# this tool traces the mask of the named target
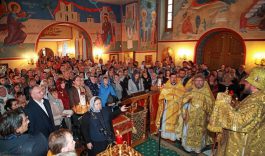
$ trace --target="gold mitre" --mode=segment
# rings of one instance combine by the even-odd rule
[[[265,68],[263,67],[256,67],[252,69],[247,79],[246,80],[252,85],[259,89],[264,90],[265,88]]]

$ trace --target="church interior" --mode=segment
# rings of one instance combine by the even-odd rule
[[[22,128],[15,128],[13,132],[7,131],[7,126],[0,126],[0,155],[16,155],[10,146],[16,141],[11,135],[32,135],[43,130],[43,152],[35,155],[61,155],[136,156],[161,156],[182,156],[197,155],[201,156],[220,155],[264,155],[265,149],[261,133],[265,128],[264,124],[265,56],[265,0],[101,0],[0,0],[0,121],[1,125],[8,121],[8,116],[21,107],[24,113]],[[74,148],[70,150],[70,144],[57,146],[56,136],[69,133],[75,143]],[[43,122],[39,129],[37,119],[40,115]],[[17,102],[19,108],[13,109],[12,102]],[[23,124],[28,124],[23,132]],[[97,108],[98,98],[101,106]],[[62,127],[67,130],[59,131]],[[61,100],[61,107],[57,103]],[[91,132],[93,126],[94,133]]]

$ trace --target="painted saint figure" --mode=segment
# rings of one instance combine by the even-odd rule
[[[101,34],[98,32],[96,32],[95,46],[99,48],[102,48],[103,44],[102,37],[101,39]]]
[[[21,29],[25,27],[21,22],[27,21],[29,17],[28,15],[27,17],[25,12],[20,12],[21,10],[21,8],[19,4],[15,2],[10,2],[8,6],[9,6],[10,13],[8,14],[7,19],[7,23],[8,35],[5,37],[4,42],[4,46],[9,46],[23,43],[27,36],[27,34]]]
[[[152,21],[151,30],[151,45],[155,46],[154,45],[156,44],[156,40],[157,34],[156,35],[157,30],[156,32],[157,24],[156,16],[157,18],[157,16],[155,11],[152,11],[151,15],[152,17],[151,23]]]
[[[142,9],[141,14],[142,19],[141,22],[141,45],[142,47],[146,47],[147,45],[147,43],[146,43],[148,39],[148,32],[147,17],[147,11],[144,9]]]
[[[182,33],[184,34],[188,34],[188,33],[192,34],[193,32],[193,27],[191,21],[191,17],[190,16],[186,16],[188,17],[183,21],[182,28]]]
[[[111,24],[108,19],[108,15],[106,14],[104,14],[104,21],[102,25],[102,32],[103,30],[102,38],[104,45],[107,46],[110,44],[112,36],[112,28]]]

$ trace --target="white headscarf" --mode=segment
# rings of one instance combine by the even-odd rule
[[[96,113],[100,112],[100,110],[96,110],[95,107],[95,100],[97,97],[100,101],[101,99],[97,96],[93,96],[90,100],[90,109],[91,111]]]

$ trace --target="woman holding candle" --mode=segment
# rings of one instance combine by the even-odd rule
[[[127,107],[123,106],[119,109],[113,112],[111,112],[110,108],[106,107],[102,107],[100,98],[96,96],[95,96],[91,98],[90,103],[90,111],[89,111],[83,115],[82,119],[81,130],[86,142],[87,147],[91,153],[90,155],[95,155],[105,150],[108,145],[113,143],[114,141],[115,135],[113,130],[112,119],[121,113],[127,111]]]

